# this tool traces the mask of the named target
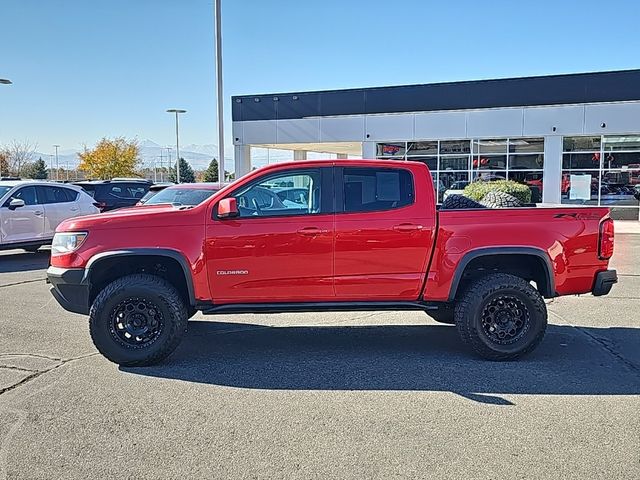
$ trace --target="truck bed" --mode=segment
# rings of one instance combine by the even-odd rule
[[[495,209],[438,210],[436,242],[427,277],[425,295],[431,300],[446,301],[458,266],[462,260],[475,252],[493,250],[505,255],[521,249],[534,249],[547,254],[555,275],[555,289],[552,296],[585,293],[592,291],[595,271],[607,270],[607,261],[597,258],[599,222],[609,214],[609,210],[603,207],[561,206],[544,206]]]

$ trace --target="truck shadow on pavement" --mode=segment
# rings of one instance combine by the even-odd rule
[[[223,386],[257,389],[443,391],[452,392],[478,402],[502,405],[512,405],[501,394],[588,395],[636,395],[640,393],[640,357],[636,353],[634,362],[628,359],[618,349],[635,351],[640,339],[640,329],[616,327],[610,328],[593,328],[550,325],[543,343],[536,351],[518,361],[506,362],[490,362],[477,358],[461,344],[455,327],[435,325],[367,326],[311,326],[273,327],[249,324],[190,321],[189,331],[178,350],[161,365],[144,368],[121,368],[128,373]]]
[[[46,250],[33,253],[20,251],[19,253],[0,252],[0,273],[21,272],[47,269],[49,265],[50,251]]]

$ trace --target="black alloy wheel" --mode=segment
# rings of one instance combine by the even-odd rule
[[[542,296],[528,281],[515,275],[503,273],[492,273],[479,278],[468,284],[456,302],[454,317],[457,328],[464,343],[470,346],[479,355],[490,360],[512,360],[532,351],[542,342],[547,326],[547,310]]]
[[[136,297],[131,297],[122,301],[112,310],[111,317],[111,333],[117,341],[121,343],[125,348],[145,348],[150,346],[160,335],[164,326],[164,320],[160,307],[151,301],[147,299]]]
[[[528,308],[521,300],[514,295],[495,295],[484,302],[486,303],[481,315],[483,329],[488,338],[493,342],[502,345],[508,345],[516,342],[524,336],[530,327],[530,317]]]
[[[90,309],[89,324],[91,337],[98,351],[111,361],[123,366],[146,366],[158,363],[172,353],[179,344],[187,329],[188,317],[188,307],[185,300],[173,285],[161,277],[147,274],[130,274],[117,279],[107,285],[98,293]]]

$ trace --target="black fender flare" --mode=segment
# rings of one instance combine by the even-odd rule
[[[555,289],[555,282],[551,260],[547,253],[542,249],[534,247],[489,247],[476,249],[466,253],[457,265],[451,284],[449,292],[448,301],[450,302],[454,301],[463,273],[470,262],[476,259],[484,256],[507,255],[519,255],[532,256],[542,260],[547,283],[545,289],[539,292],[546,298],[551,298],[557,296]]]
[[[86,284],[90,284],[90,279],[92,271],[100,261],[113,258],[131,256],[158,256],[170,258],[178,262],[181,267],[186,283],[190,306],[195,306],[196,304],[192,273],[187,260],[182,253],[176,250],[160,248],[131,248],[129,249],[115,250],[102,252],[92,257],[87,263],[83,280]]]

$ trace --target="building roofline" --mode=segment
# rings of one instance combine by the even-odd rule
[[[277,96],[309,94],[339,93],[396,89],[410,87],[421,87],[451,85],[459,85],[489,83],[498,82],[537,79],[545,79],[574,78],[595,75],[601,75],[625,73],[638,73],[640,76],[640,69],[624,69],[620,70],[595,71],[557,74],[534,75],[514,77],[503,77],[487,79],[473,79],[411,84],[391,85],[357,87],[341,89],[307,90],[250,94],[231,95],[231,99]]]
[[[612,102],[640,100],[640,69],[607,71],[506,78],[389,86],[232,96],[232,117],[234,121],[293,119],[330,116],[477,109],[487,108]]]

